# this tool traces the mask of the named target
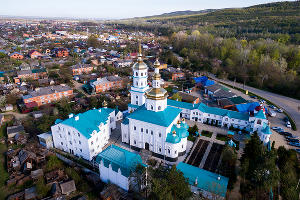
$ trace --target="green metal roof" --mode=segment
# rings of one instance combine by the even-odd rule
[[[129,151],[120,147],[113,145],[112,145],[107,148],[97,155],[96,160],[96,161],[99,165],[101,160],[102,160],[104,164],[104,166],[108,168],[110,163],[111,164],[112,170],[118,173],[118,169],[120,169],[123,176],[129,177],[130,175],[135,169],[138,164],[140,164],[144,166],[142,162],[141,156],[135,153]]]
[[[181,162],[177,165],[177,169],[181,171],[183,174],[185,178],[187,178],[190,185],[195,185],[195,182],[197,178],[197,187],[202,190],[217,194],[218,195],[224,197],[226,196],[228,182],[229,180],[228,178],[197,167]]]
[[[175,144],[180,142],[182,138],[184,138],[188,137],[189,134],[188,129],[189,126],[184,122],[181,122],[180,125],[180,127],[176,127],[178,126],[174,124],[171,129],[171,130],[167,135],[166,142]],[[177,134],[173,134],[173,131],[177,132],[175,133]]]
[[[108,108],[101,108],[99,109],[94,109],[75,115],[72,117],[62,121],[61,122],[58,118],[55,122],[56,124],[60,124],[59,123],[73,127],[77,130],[88,139],[90,138],[92,133],[94,130],[98,132],[100,123],[102,123],[106,124],[110,113],[114,111],[114,109]],[[78,121],[74,118],[79,117]]]
[[[32,73],[37,73],[46,72],[46,69],[44,68],[40,68],[42,69],[34,69],[33,68]]]
[[[164,110],[162,111],[156,112],[149,110],[146,109],[145,106],[141,106],[127,117],[130,119],[135,119],[141,121],[147,122],[153,124],[159,125],[161,126],[168,127],[180,113],[181,111],[181,109],[176,108],[169,106]]]
[[[263,119],[266,119],[266,117],[263,111],[264,110],[259,110],[258,112],[253,115],[257,118]]]
[[[170,99],[168,99],[167,102],[168,105],[170,106],[179,108],[192,110],[196,108],[199,104],[194,104],[194,105],[191,103],[183,102]]]
[[[240,96],[236,96],[238,97],[233,97],[228,99],[234,104],[240,104],[247,103],[249,102]]]

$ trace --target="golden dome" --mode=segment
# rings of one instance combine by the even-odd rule
[[[162,100],[166,98],[167,98],[168,94],[166,90],[163,88],[152,88],[148,89],[145,93],[145,95],[148,99],[157,100]]]
[[[161,80],[161,75],[159,73],[155,73],[153,76],[153,80]]]
[[[154,66],[155,68],[159,68],[160,67],[160,63],[157,58],[155,62],[154,61]]]
[[[106,101],[104,100],[102,104],[103,107],[107,107],[107,105],[108,105]]]
[[[137,62],[133,65],[133,69],[136,70],[143,70],[148,69],[147,65],[144,63],[141,57],[139,57]]]

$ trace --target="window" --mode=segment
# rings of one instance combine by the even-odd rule
[[[72,141],[69,141],[70,145],[72,145]]]
[[[136,71],[136,76],[138,76],[138,73]]]
[[[70,132],[68,132],[68,135],[70,135]]]
[[[182,148],[183,150],[183,146],[182,144]]]
[[[153,135],[153,131],[151,129],[151,135]]]
[[[63,145],[63,142],[61,142],[61,145]]]
[[[151,110],[153,110],[153,106],[151,104]]]
[[[93,145],[93,141],[91,141],[91,145]]]
[[[81,141],[79,141],[79,144],[81,144]]]
[[[177,154],[177,151],[175,151],[175,154]]]
[[[126,138],[126,134],[125,133],[124,138]]]
[[[168,149],[168,154],[170,154],[170,149]]]
[[[58,128],[59,132],[61,129],[59,126]]]
[[[60,138],[62,138],[62,136],[63,135],[59,134]]]
[[[161,106],[158,106],[158,110],[161,110]]]
[[[134,126],[134,130],[136,130],[136,126]]]
[[[82,152],[82,149],[80,149],[80,152]]]
[[[228,121],[228,118],[226,118],[225,121]]]
[[[148,129],[146,129],[146,133],[148,134]]]
[[[136,144],[136,140],[134,140],[134,144]]]
[[[138,101],[136,101],[136,104],[138,104]]]
[[[159,147],[159,152],[161,152],[161,147]]]
[[[136,99],[138,99],[138,96],[136,96]]]
[[[161,137],[161,133],[159,133],[159,137]]]
[[[143,76],[143,73],[141,73],[141,76]]]
[[[141,132],[143,132],[143,128],[141,128]]]
[[[80,137],[80,133],[78,133],[78,137]]]

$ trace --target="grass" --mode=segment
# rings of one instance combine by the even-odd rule
[[[277,107],[277,108],[281,108],[280,107],[267,99],[264,98],[254,93],[250,92],[248,92],[248,95],[251,96],[255,96],[261,99],[265,100],[268,105],[273,105]],[[292,128],[292,130],[297,131],[297,129],[296,125],[294,121],[286,111],[282,112],[287,116],[291,124]],[[232,88],[240,91],[244,93],[246,92],[246,90],[236,87],[229,85],[223,82],[219,81],[220,82],[224,85],[225,85]]]
[[[202,130],[201,135],[207,137],[211,138],[213,133],[213,132],[208,131],[206,130]]]
[[[226,142],[228,138],[227,137],[226,135],[221,134],[217,134],[216,139],[221,141],[225,141]]]
[[[192,142],[195,142],[196,138],[196,136],[193,136],[190,134],[187,139],[188,140]]]

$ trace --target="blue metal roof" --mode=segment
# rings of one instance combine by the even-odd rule
[[[118,169],[120,169],[123,176],[129,177],[131,173],[135,170],[136,166],[139,164],[143,165],[141,157],[137,154],[126,150],[120,147],[113,145],[111,145],[103,151],[97,155],[96,160],[96,161],[99,165],[101,160],[102,160],[104,164],[104,166],[108,168],[110,163],[111,164],[112,170],[118,173]]]
[[[216,83],[212,80],[209,80],[208,77],[204,76],[200,77],[198,77],[192,78],[195,80],[196,84],[199,83],[203,84],[201,85],[204,86],[208,86],[213,85]]]
[[[270,134],[268,135],[272,134],[272,132],[269,126],[267,125],[269,124],[263,123],[262,133],[265,134]]]
[[[179,108],[192,110],[196,108],[199,104],[195,104],[184,102],[174,100],[170,99],[167,99],[167,104],[170,106]]]
[[[102,123],[106,124],[109,116],[111,112],[115,111],[114,109],[108,108],[101,108],[99,109],[94,109],[75,115],[72,117],[67,119],[60,122],[57,119],[56,122],[73,127],[77,130],[88,139],[90,138],[92,133],[94,130],[98,132],[100,123]],[[75,120],[76,117],[79,117],[79,120]]]
[[[253,115],[257,118],[263,119],[266,119],[266,117],[263,111],[264,110],[259,110],[258,112]]]
[[[243,112],[248,112],[252,111],[258,106],[259,106],[261,105],[257,102],[250,102],[252,103],[240,104],[236,105],[236,109],[240,112],[245,113]]]
[[[228,182],[229,180],[228,178],[197,167],[181,162],[177,165],[177,169],[181,171],[183,174],[185,178],[187,178],[190,185],[195,185],[195,181],[197,178],[197,187],[202,190],[217,194],[218,195],[224,197],[226,196]]]
[[[162,111],[156,112],[149,110],[146,109],[144,105],[142,106],[141,106],[127,117],[130,119],[135,119],[141,121],[147,122],[153,124],[159,125],[161,126],[168,127],[180,113],[181,111],[181,109],[176,108],[169,106],[164,110]]]

